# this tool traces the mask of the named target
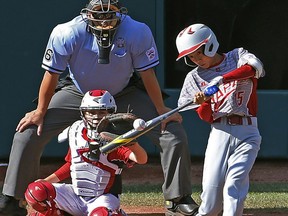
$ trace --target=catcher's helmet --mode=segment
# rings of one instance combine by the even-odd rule
[[[84,96],[81,103],[80,108],[81,117],[84,122],[86,127],[87,127],[87,134],[89,138],[93,138],[93,139],[97,137],[96,128],[100,120],[107,114],[103,113],[95,112],[95,110],[106,110],[110,113],[112,113],[116,112],[117,108],[114,98],[108,91],[104,90],[91,90],[93,91],[88,91]]]
[[[106,110],[110,112],[111,113],[116,112],[117,108],[114,98],[108,91],[104,90],[93,90],[86,92],[81,102],[80,109],[81,111],[94,110]]]
[[[211,29],[205,25],[203,24],[194,24],[187,27],[181,31],[178,35],[176,39],[176,44],[179,54],[176,60],[178,61],[180,59],[195,51],[201,47],[203,44],[204,46],[204,55],[211,57],[213,57],[216,53],[218,49],[219,45],[219,44],[215,35]]]

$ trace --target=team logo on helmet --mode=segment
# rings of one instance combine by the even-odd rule
[[[194,34],[195,32],[196,31],[192,30],[192,28],[189,28],[188,32],[186,33],[190,34]]]

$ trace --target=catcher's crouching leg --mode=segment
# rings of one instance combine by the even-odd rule
[[[29,184],[27,189],[25,193],[25,197],[28,207],[27,205],[28,216],[64,216],[63,212],[56,207],[56,204],[54,200],[56,196],[56,192],[54,187],[51,183],[44,181],[37,181],[39,182],[34,182]]]

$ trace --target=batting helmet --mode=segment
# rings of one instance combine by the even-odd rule
[[[197,50],[198,49],[203,45],[205,45],[204,49],[204,53],[206,56],[213,57],[216,53],[218,49],[219,45],[219,44],[215,35],[211,29],[205,25],[203,24],[193,24],[182,30],[178,35],[176,39],[176,44],[179,54],[176,60],[178,61],[180,59]]]

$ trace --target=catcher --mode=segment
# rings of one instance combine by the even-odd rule
[[[63,215],[84,216],[82,215],[97,216],[123,216],[127,214],[120,207],[120,202],[119,195],[122,191],[121,172],[124,165],[130,168],[136,163],[144,165],[147,161],[147,155],[144,149],[135,141],[125,145],[106,155],[99,152],[99,147],[112,140],[119,134],[131,129],[136,116],[130,113],[115,113],[117,108],[114,98],[108,91],[102,90],[93,90],[86,93],[83,98],[81,103],[80,110],[82,120],[77,121],[63,131],[58,137],[59,143],[69,138],[69,151],[65,158],[66,163],[55,172],[44,179],[38,180],[28,185],[25,196],[28,206],[28,215],[48,216]],[[71,176],[72,184],[57,183]]]

